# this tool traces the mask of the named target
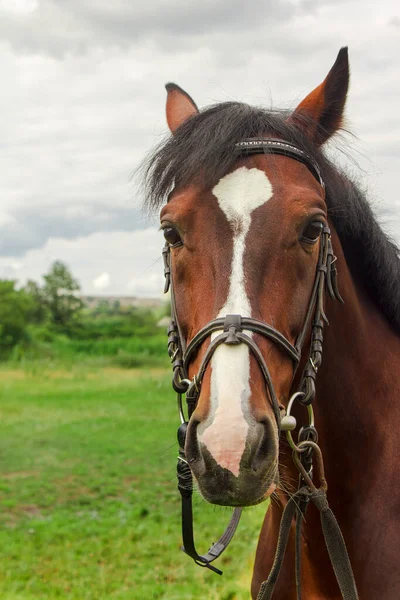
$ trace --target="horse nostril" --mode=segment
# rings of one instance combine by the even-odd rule
[[[266,463],[270,463],[274,461],[277,453],[277,442],[272,424],[269,419],[261,420],[262,429],[259,444],[255,452],[251,465],[252,470],[256,472],[265,468]]]
[[[192,418],[189,423],[187,429],[185,445],[185,449],[186,459],[193,469],[197,477],[201,475],[205,470],[205,466],[204,459],[201,452],[198,440],[197,429],[200,422]]]

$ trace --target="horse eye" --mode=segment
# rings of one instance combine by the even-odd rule
[[[320,221],[311,221],[307,226],[303,232],[301,239],[301,241],[310,244],[316,243],[320,236],[324,228],[324,224]]]
[[[168,244],[172,246],[176,245],[177,244],[182,243],[182,240],[179,234],[175,228],[171,227],[164,227],[163,229],[163,233],[164,237]]]

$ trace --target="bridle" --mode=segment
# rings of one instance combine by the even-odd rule
[[[222,344],[231,345],[246,344],[258,363],[268,392],[275,418],[278,432],[285,431],[296,458],[295,463],[301,473],[296,508],[302,507],[302,517],[309,499],[315,501],[311,494],[309,498],[304,490],[318,491],[312,481],[313,456],[316,451],[320,469],[320,479],[324,481],[322,463],[313,416],[312,403],[315,397],[315,383],[318,370],[322,362],[324,325],[329,322],[324,312],[324,297],[326,288],[331,298],[343,302],[338,289],[337,281],[336,258],[333,252],[329,227],[325,226],[320,236],[319,253],[314,282],[303,325],[294,345],[280,332],[271,325],[253,318],[234,314],[212,320],[199,330],[187,345],[182,333],[176,310],[175,294],[171,274],[169,243],[165,245],[163,251],[165,283],[164,293],[171,289],[171,322],[168,331],[168,352],[172,362],[173,374],[172,385],[177,394],[181,425],[178,430],[179,455],[177,468],[179,488],[182,500],[182,522],[183,550],[200,566],[208,568],[221,575],[220,570],[211,564],[226,548],[234,534],[240,518],[242,508],[235,508],[230,522],[221,538],[203,555],[198,554],[194,543],[192,505],[192,473],[186,460],[184,447],[188,423],[197,405],[205,372],[217,348]],[[271,341],[284,353],[292,359],[294,367],[294,376],[300,363],[304,343],[311,328],[311,336],[309,356],[302,373],[298,390],[293,393],[285,410],[278,402],[267,364],[258,346],[248,332],[256,333]],[[242,140],[235,145],[234,150],[238,157],[264,153],[288,157],[304,164],[323,188],[325,187],[318,164],[312,157],[292,144],[278,139],[254,139]],[[295,418],[291,415],[292,405],[297,401],[308,408],[309,424],[300,430],[298,444],[294,442],[291,432],[297,426]],[[189,380],[189,367],[204,341],[215,333],[202,359],[198,372]],[[183,405],[184,394],[187,402],[187,419]],[[351,599],[357,596],[342,596]],[[260,599],[270,597],[261,595]]]

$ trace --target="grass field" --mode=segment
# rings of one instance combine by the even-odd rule
[[[68,365],[0,369],[0,599],[5,600],[44,600],[62,598],[81,600],[125,599],[212,600],[248,599],[252,561],[265,507],[261,506],[246,511],[233,542],[219,562],[225,574],[221,577],[195,566],[180,550],[180,508],[175,476],[176,453],[175,432],[178,423],[175,400],[169,384],[169,373],[163,369],[127,370],[82,363]],[[194,502],[196,515],[196,540],[202,552],[218,537],[230,517],[230,510],[209,506],[197,495]]]

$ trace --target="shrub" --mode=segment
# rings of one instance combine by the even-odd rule
[[[31,300],[24,291],[15,289],[15,281],[11,280],[0,280],[0,356],[4,358],[8,355],[14,346],[24,341],[28,341],[27,329],[28,313],[31,306]]]

